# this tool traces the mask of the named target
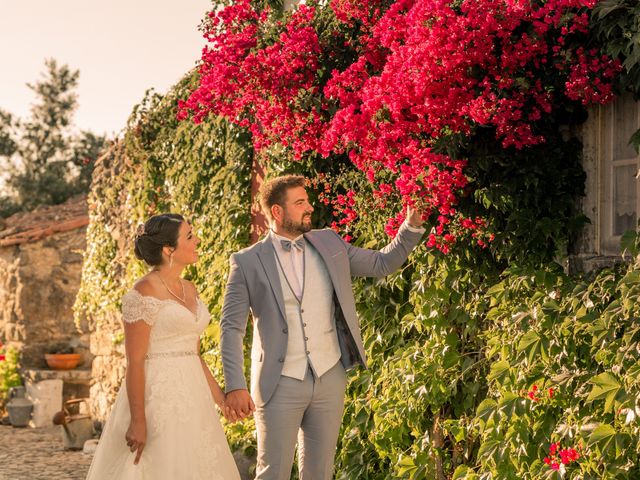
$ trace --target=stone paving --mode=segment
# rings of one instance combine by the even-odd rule
[[[10,426],[0,425],[0,480],[84,480],[88,471],[93,456],[77,451],[64,450],[61,432],[59,426],[35,429],[31,428],[14,428]],[[252,478],[247,472],[248,468],[253,462],[249,459],[237,456],[242,480],[248,480]]]
[[[0,480],[84,480],[88,471],[92,457],[81,452],[64,450],[61,433],[58,426],[37,429],[29,428],[14,428],[10,426],[0,425]]]

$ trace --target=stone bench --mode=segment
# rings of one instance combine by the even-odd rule
[[[54,370],[38,369],[25,369],[21,371],[27,390],[27,397],[34,403],[34,407],[30,426],[35,428],[48,427],[52,425],[52,419],[54,414],[62,409],[63,402],[71,398],[88,398],[91,378],[91,369]]]

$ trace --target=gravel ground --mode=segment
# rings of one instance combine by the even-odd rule
[[[59,426],[35,429],[29,428],[14,428],[10,426],[0,425],[0,480],[84,480],[88,471],[92,457],[84,454],[80,451],[68,451],[63,449],[62,435]]]

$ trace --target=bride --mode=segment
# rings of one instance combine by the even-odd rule
[[[198,260],[197,247],[200,241],[182,216],[175,214],[155,215],[138,228],[135,241],[135,255],[155,268],[136,282],[133,288],[122,297],[127,367],[126,376],[106,425],[86,480],[124,479],[239,480],[240,476],[225,437],[214,403],[223,411],[225,395],[200,356],[199,336],[210,321],[210,315],[193,284],[181,278],[182,268]]]

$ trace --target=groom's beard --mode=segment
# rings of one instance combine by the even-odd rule
[[[312,229],[311,220],[311,214],[305,214],[300,221],[296,221],[290,218],[286,217],[283,220],[283,229],[293,235],[297,236],[308,232]]]

